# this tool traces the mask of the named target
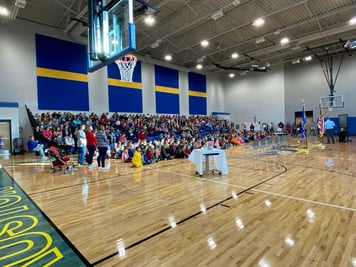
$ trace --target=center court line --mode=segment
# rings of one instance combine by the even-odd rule
[[[356,209],[342,206],[328,203],[311,200],[293,196],[276,193],[257,189],[251,189],[249,190],[259,192],[261,193],[273,195],[289,199],[291,199],[306,202],[324,206],[342,209],[355,212],[356,210]],[[237,187],[245,189],[250,188],[233,184],[219,181],[214,181],[206,178],[191,176],[193,175],[179,174],[186,177],[198,179],[199,180],[203,180],[208,182],[215,183],[228,186]],[[157,170],[173,174],[178,174],[175,172],[173,172],[160,169],[155,169]]]

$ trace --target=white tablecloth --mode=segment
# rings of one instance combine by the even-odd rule
[[[220,149],[194,149],[191,154],[190,154],[188,159],[193,163],[196,165],[196,171],[201,175],[203,175],[204,170],[203,165],[203,161],[207,160],[205,155],[213,154],[217,154],[219,155],[209,156],[210,157],[208,158],[213,157],[215,168],[223,174],[228,174],[228,169],[225,151]]]

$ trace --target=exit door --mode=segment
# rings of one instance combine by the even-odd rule
[[[311,125],[313,128],[314,124],[314,116],[313,111],[305,111],[305,115],[307,122],[305,126],[305,128],[309,134],[313,132],[311,131],[315,129],[311,129]],[[296,112],[295,113],[295,124],[297,124],[302,121],[302,112],[300,111]]]
[[[0,120],[0,136],[2,136],[3,143],[2,150],[8,150],[11,154],[12,148],[12,144],[11,139],[12,141],[11,134],[11,120]]]

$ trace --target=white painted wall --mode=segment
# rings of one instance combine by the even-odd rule
[[[285,75],[286,113],[286,117],[289,122],[294,122],[294,111],[301,111],[301,99],[305,100],[306,110],[314,111],[314,118],[316,119],[319,114],[319,105],[321,96],[328,96],[330,92],[328,85],[324,76],[322,68],[320,64],[316,59],[310,62],[304,62],[300,64],[292,65],[291,64],[286,67]],[[344,95],[345,108],[334,108],[332,112],[324,109],[324,115],[331,117],[338,117],[339,114],[347,114],[351,117],[356,117],[356,53],[352,56],[345,56],[340,69],[339,75],[336,81],[334,95]],[[333,60],[333,77],[335,79],[341,58],[336,56]]]
[[[253,122],[256,117],[256,123],[260,122],[264,122],[268,123],[273,122],[276,126],[279,121],[285,121],[285,97],[284,70],[282,66],[278,67],[274,67],[271,71],[265,73],[255,72],[250,72],[243,76],[239,75],[232,79],[226,79],[224,95],[226,111],[231,113],[231,120],[237,124],[241,125],[244,122]]]

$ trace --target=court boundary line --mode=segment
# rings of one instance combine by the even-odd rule
[[[236,194],[240,194],[250,190],[266,194],[273,195],[285,198],[290,199],[316,204],[323,206],[325,206],[342,209],[345,210],[356,212],[356,208],[351,208],[333,204],[329,203],[312,200],[307,199],[278,193],[263,190],[257,189],[254,188],[272,179],[285,173],[283,172],[276,176],[263,181],[257,184],[250,187],[247,187],[229,183],[213,180],[209,180],[208,178],[198,177],[193,176],[184,174],[179,174],[181,175],[189,177],[200,180],[205,180],[205,181],[224,185],[228,186],[237,187],[245,189],[245,190],[240,193]],[[157,170],[174,174],[176,174],[176,173],[168,171],[157,169]]]

